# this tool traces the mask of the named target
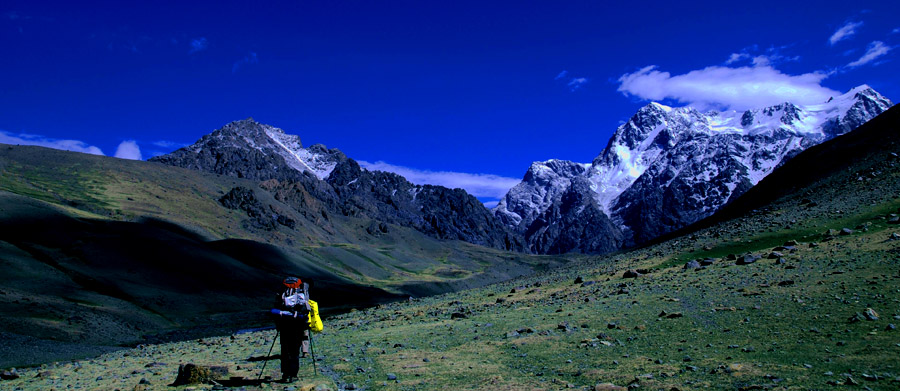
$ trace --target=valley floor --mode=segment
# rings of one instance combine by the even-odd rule
[[[874,217],[842,235],[809,234],[761,228],[750,238],[715,239],[715,230],[627,253],[596,258],[548,273],[473,290],[375,307],[326,319],[326,330],[314,339],[319,375],[313,377],[311,361],[305,361],[299,383],[254,385],[246,381],[239,389],[371,389],[409,390],[460,389],[621,389],[612,386],[657,390],[688,389],[897,389],[900,385],[900,300],[900,240],[892,240],[893,228],[884,217]],[[149,346],[106,354],[94,359],[18,370],[19,379],[0,382],[2,390],[89,389],[213,389],[212,385],[170,387],[182,363],[226,367],[230,378],[256,379],[271,344],[275,331],[261,332]],[[693,258],[707,259],[713,263],[698,269],[683,269],[684,262]],[[278,359],[267,364],[265,375],[280,378]],[[646,272],[635,278],[622,277],[626,269]]]
[[[900,388],[900,233],[900,174],[891,163],[875,158],[868,160],[886,167],[864,174],[847,170],[803,194],[792,195],[748,215],[645,248],[607,256],[583,258],[564,267],[486,287],[389,304],[326,318],[325,331],[314,338],[318,375],[308,359],[302,367],[300,383],[252,383],[262,369],[276,333],[267,331],[141,347],[108,353],[93,359],[19,369],[17,379],[0,381],[0,390],[139,390],[224,389],[210,384],[173,387],[180,363],[222,367],[220,377],[245,390],[458,390],[462,389],[507,390],[579,389],[584,390],[684,390],[701,389],[766,390],[849,389],[894,390]],[[278,360],[266,365],[264,377],[280,378]]]

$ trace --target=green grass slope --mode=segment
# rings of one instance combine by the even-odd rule
[[[280,291],[279,281],[286,274],[298,275],[314,284],[314,291],[329,292],[318,299],[328,312],[360,308],[412,295],[417,296],[467,288],[527,274],[562,261],[558,259],[509,254],[456,241],[440,241],[403,227],[390,226],[388,232],[373,236],[365,230],[372,222],[332,215],[324,225],[311,222],[253,182],[149,163],[30,147],[1,146],[0,157],[0,261],[6,271],[0,282],[0,329],[9,341],[24,341],[28,343],[0,343],[0,366],[31,364],[92,354],[112,346],[230,331],[265,323],[264,313]],[[217,200],[237,185],[250,189],[264,207],[295,220],[294,228],[281,225],[269,230],[253,226],[246,211],[224,208]]]
[[[900,168],[900,145],[886,140],[855,152],[836,149],[849,164],[741,214],[680,236],[625,253],[581,259],[559,268],[497,284],[326,317],[326,330],[315,339],[319,368],[332,377],[315,376],[306,360],[299,385],[245,384],[245,389],[364,389],[371,390],[500,389],[532,390],[562,389],[609,390],[631,388],[660,390],[713,389],[764,390],[851,389],[894,390],[900,387],[900,271]],[[20,378],[0,384],[25,390],[75,387],[164,389],[174,378],[178,364],[191,362],[226,366],[234,377],[255,378],[274,335],[272,330],[247,334],[162,345],[106,354],[96,360],[52,365],[20,371]],[[267,366],[265,375],[279,377],[277,361]],[[701,268],[684,268],[688,261],[697,261]],[[824,153],[822,159],[839,159]]]

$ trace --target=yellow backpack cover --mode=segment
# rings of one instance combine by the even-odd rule
[[[322,331],[324,327],[318,311],[318,306],[316,302],[312,300],[307,300],[310,307],[310,310],[308,314],[308,323],[310,330],[317,333]]]

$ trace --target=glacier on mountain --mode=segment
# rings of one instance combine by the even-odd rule
[[[622,235],[624,245],[639,243],[707,217],[757,183],[783,163],[806,148],[852,130],[891,107],[892,102],[864,84],[821,104],[800,106],[788,102],[764,108],[742,111],[711,111],[704,114],[689,106],[675,108],[654,102],[642,107],[624,124],[619,127],[599,155],[589,164],[557,160],[533,163],[521,182],[512,188],[492,211],[503,223],[525,234],[534,251],[541,252],[541,248],[528,237],[530,232],[537,232],[531,225],[551,226],[563,222],[547,220],[547,211],[566,201],[561,198],[578,181],[585,181],[589,186],[580,186],[596,202],[596,206],[614,222],[616,232],[609,235]],[[581,210],[562,208],[572,215],[562,220],[585,224],[574,218]],[[577,244],[569,250],[592,251]],[[543,235],[542,243],[552,240]]]

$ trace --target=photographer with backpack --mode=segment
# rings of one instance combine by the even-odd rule
[[[309,299],[308,284],[302,283],[300,279],[295,277],[288,277],[283,280],[285,290],[281,297],[281,301],[276,308],[271,310],[276,325],[276,329],[281,338],[281,358],[282,382],[296,382],[299,369],[299,359],[308,357],[310,353],[311,331],[317,333],[322,331],[323,325],[319,316],[317,303]],[[315,367],[315,358],[313,354],[313,364]]]

